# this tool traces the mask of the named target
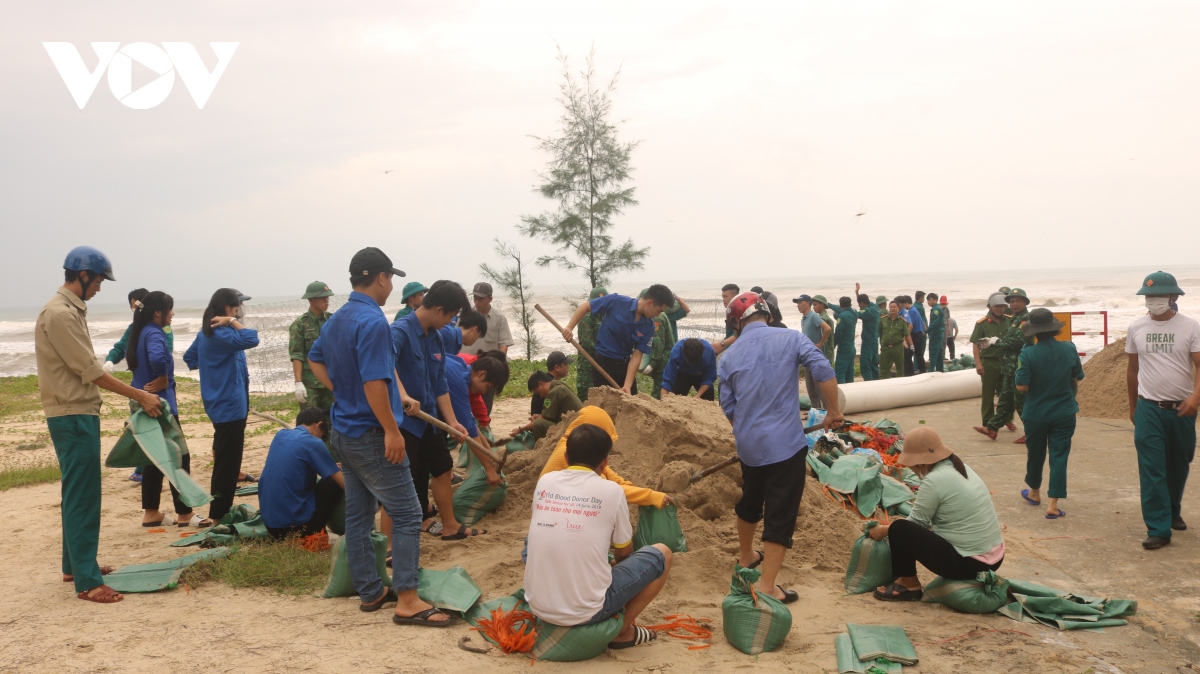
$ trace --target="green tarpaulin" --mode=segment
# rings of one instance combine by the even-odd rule
[[[419,583],[418,596],[423,600],[439,608],[464,613],[471,609],[481,597],[481,590],[466,571],[461,566],[455,566],[443,571],[420,568],[418,572]]]
[[[1137,602],[1132,600],[1080,596],[1033,583],[1017,580],[1009,580],[1009,590],[1016,601],[1001,607],[996,612],[1019,622],[1041,624],[1061,630],[1090,629],[1121,626],[1128,623],[1124,618],[1137,613]]]
[[[903,627],[896,625],[873,625],[847,624],[847,630],[855,651],[861,661],[866,662],[882,658],[889,661],[911,666],[918,663],[917,654]]]
[[[246,496],[257,495],[259,491],[259,485],[256,483],[243,487],[237,488],[235,491],[235,496],[245,497]]]
[[[219,547],[191,554],[169,561],[154,563],[125,566],[105,576],[104,581],[110,587],[120,593],[148,593],[176,587],[182,571],[196,562],[222,558],[234,552],[231,548]]]
[[[240,539],[260,539],[269,537],[269,533],[258,511],[245,504],[237,504],[213,527],[202,530],[190,536],[171,543],[171,547],[186,547],[199,544],[205,547],[213,547],[232,544]]]
[[[168,403],[164,400],[162,404],[162,414],[156,418],[150,417],[140,406],[136,406],[126,423],[122,434],[106,458],[105,466],[117,468],[134,468],[151,464],[157,467],[179,492],[182,502],[193,508],[202,506],[213,500],[207,491],[200,487],[182,467],[182,456],[189,454],[185,437],[170,412]]]
[[[902,672],[904,667],[900,664],[883,659],[866,662],[861,661],[854,649],[853,642],[848,634],[843,633],[835,636],[835,646],[838,674],[869,674]]]

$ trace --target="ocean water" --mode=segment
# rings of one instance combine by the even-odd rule
[[[835,307],[839,297],[853,295],[855,281],[862,283],[862,292],[872,296],[914,295],[917,289],[949,296],[951,313],[959,324],[958,354],[971,352],[967,341],[976,320],[984,315],[987,296],[1002,286],[1022,287],[1031,298],[1031,307],[1048,307],[1055,311],[1108,311],[1109,342],[1124,336],[1127,326],[1145,311],[1141,297],[1135,295],[1145,275],[1155,269],[1127,267],[1095,268],[1054,268],[1035,270],[962,272],[949,273],[932,271],[856,275],[840,270],[834,274],[814,274],[810,267],[798,265],[793,275],[745,279],[660,280],[692,305],[693,314],[679,324],[683,336],[719,337],[724,334],[720,288],[727,282],[737,283],[744,291],[757,284],[779,296],[785,323],[798,328],[799,315],[791,299],[801,293],[825,295]],[[286,354],[287,325],[306,308],[306,302],[281,298],[267,298],[247,303],[247,324],[260,330],[261,346],[249,355],[254,390],[291,391],[291,366]],[[39,308],[0,310],[0,376],[35,374],[33,330]],[[119,339],[132,318],[126,306],[99,303],[89,308],[89,325],[97,355],[102,359],[113,343]],[[199,330],[204,301],[179,301],[173,325],[178,375],[188,374],[181,357]],[[575,307],[586,295],[582,283],[575,292],[561,286],[534,288],[535,300],[564,325]],[[1180,298],[1181,313],[1200,316],[1200,265],[1166,269],[1176,275],[1183,290],[1194,292]],[[558,332],[538,314],[534,328],[542,346],[533,355],[541,358],[553,350],[571,351]],[[507,313],[516,343],[509,354],[522,358],[525,352],[513,302],[498,296],[494,305]],[[1078,331],[1101,331],[1103,316],[1076,316],[1072,327]],[[1104,336],[1091,335],[1074,338],[1080,350],[1090,355],[1104,346]],[[633,296],[649,283],[614,283],[608,290]],[[383,309],[389,320],[400,307],[396,302]],[[333,309],[345,298],[333,298]],[[473,280],[462,283],[469,288]]]

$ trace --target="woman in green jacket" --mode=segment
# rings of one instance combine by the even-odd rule
[[[1027,393],[1022,415],[1026,433],[1027,463],[1025,482],[1029,488],[1021,491],[1022,498],[1031,505],[1041,505],[1040,492],[1043,468],[1049,452],[1050,475],[1046,519],[1056,519],[1066,515],[1058,506],[1059,499],[1067,496],[1067,464],[1078,411],[1076,399],[1077,382],[1085,377],[1076,345],[1069,341],[1057,341],[1056,336],[1064,326],[1048,309],[1038,308],[1029,313],[1029,320],[1020,327],[1026,336],[1036,336],[1036,343],[1024,346],[1019,355],[1016,383],[1016,390]]]
[[[907,434],[899,463],[910,468],[922,478],[909,518],[870,528],[869,535],[876,540],[889,539],[894,583],[875,589],[874,598],[884,601],[919,601],[922,597],[922,586],[916,574],[917,561],[940,577],[955,580],[972,580],[980,572],[997,570],[1003,562],[1005,550],[1001,529],[987,485],[945,445],[935,430],[921,427]]]

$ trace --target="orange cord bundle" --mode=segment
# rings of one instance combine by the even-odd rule
[[[527,653],[533,648],[538,636],[535,627],[535,616],[529,612],[516,609],[506,612],[499,608],[491,610],[491,619],[484,618],[479,620],[479,627],[472,628],[473,631],[479,631],[498,645],[504,653]]]
[[[711,623],[708,619],[704,618],[697,620],[686,614],[665,615],[666,623],[662,624],[642,627],[649,630],[662,633],[663,635],[685,640],[702,640],[706,642],[688,646],[688,650],[699,650],[711,646],[712,630],[701,623]]]
[[[302,548],[310,552],[321,552],[328,551],[331,547],[329,541],[328,534],[322,530],[322,532],[308,536],[298,540],[297,544]]]

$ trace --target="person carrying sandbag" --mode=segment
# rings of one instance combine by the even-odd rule
[[[1005,550],[1001,529],[987,485],[945,445],[936,431],[923,426],[907,434],[898,463],[912,469],[922,479],[909,519],[895,521],[889,525],[873,526],[867,534],[875,540],[889,539],[894,583],[875,589],[874,598],[884,601],[920,601],[924,591],[915,571],[917,562],[943,578],[954,580],[972,580],[981,572],[997,570],[1003,562]]]

